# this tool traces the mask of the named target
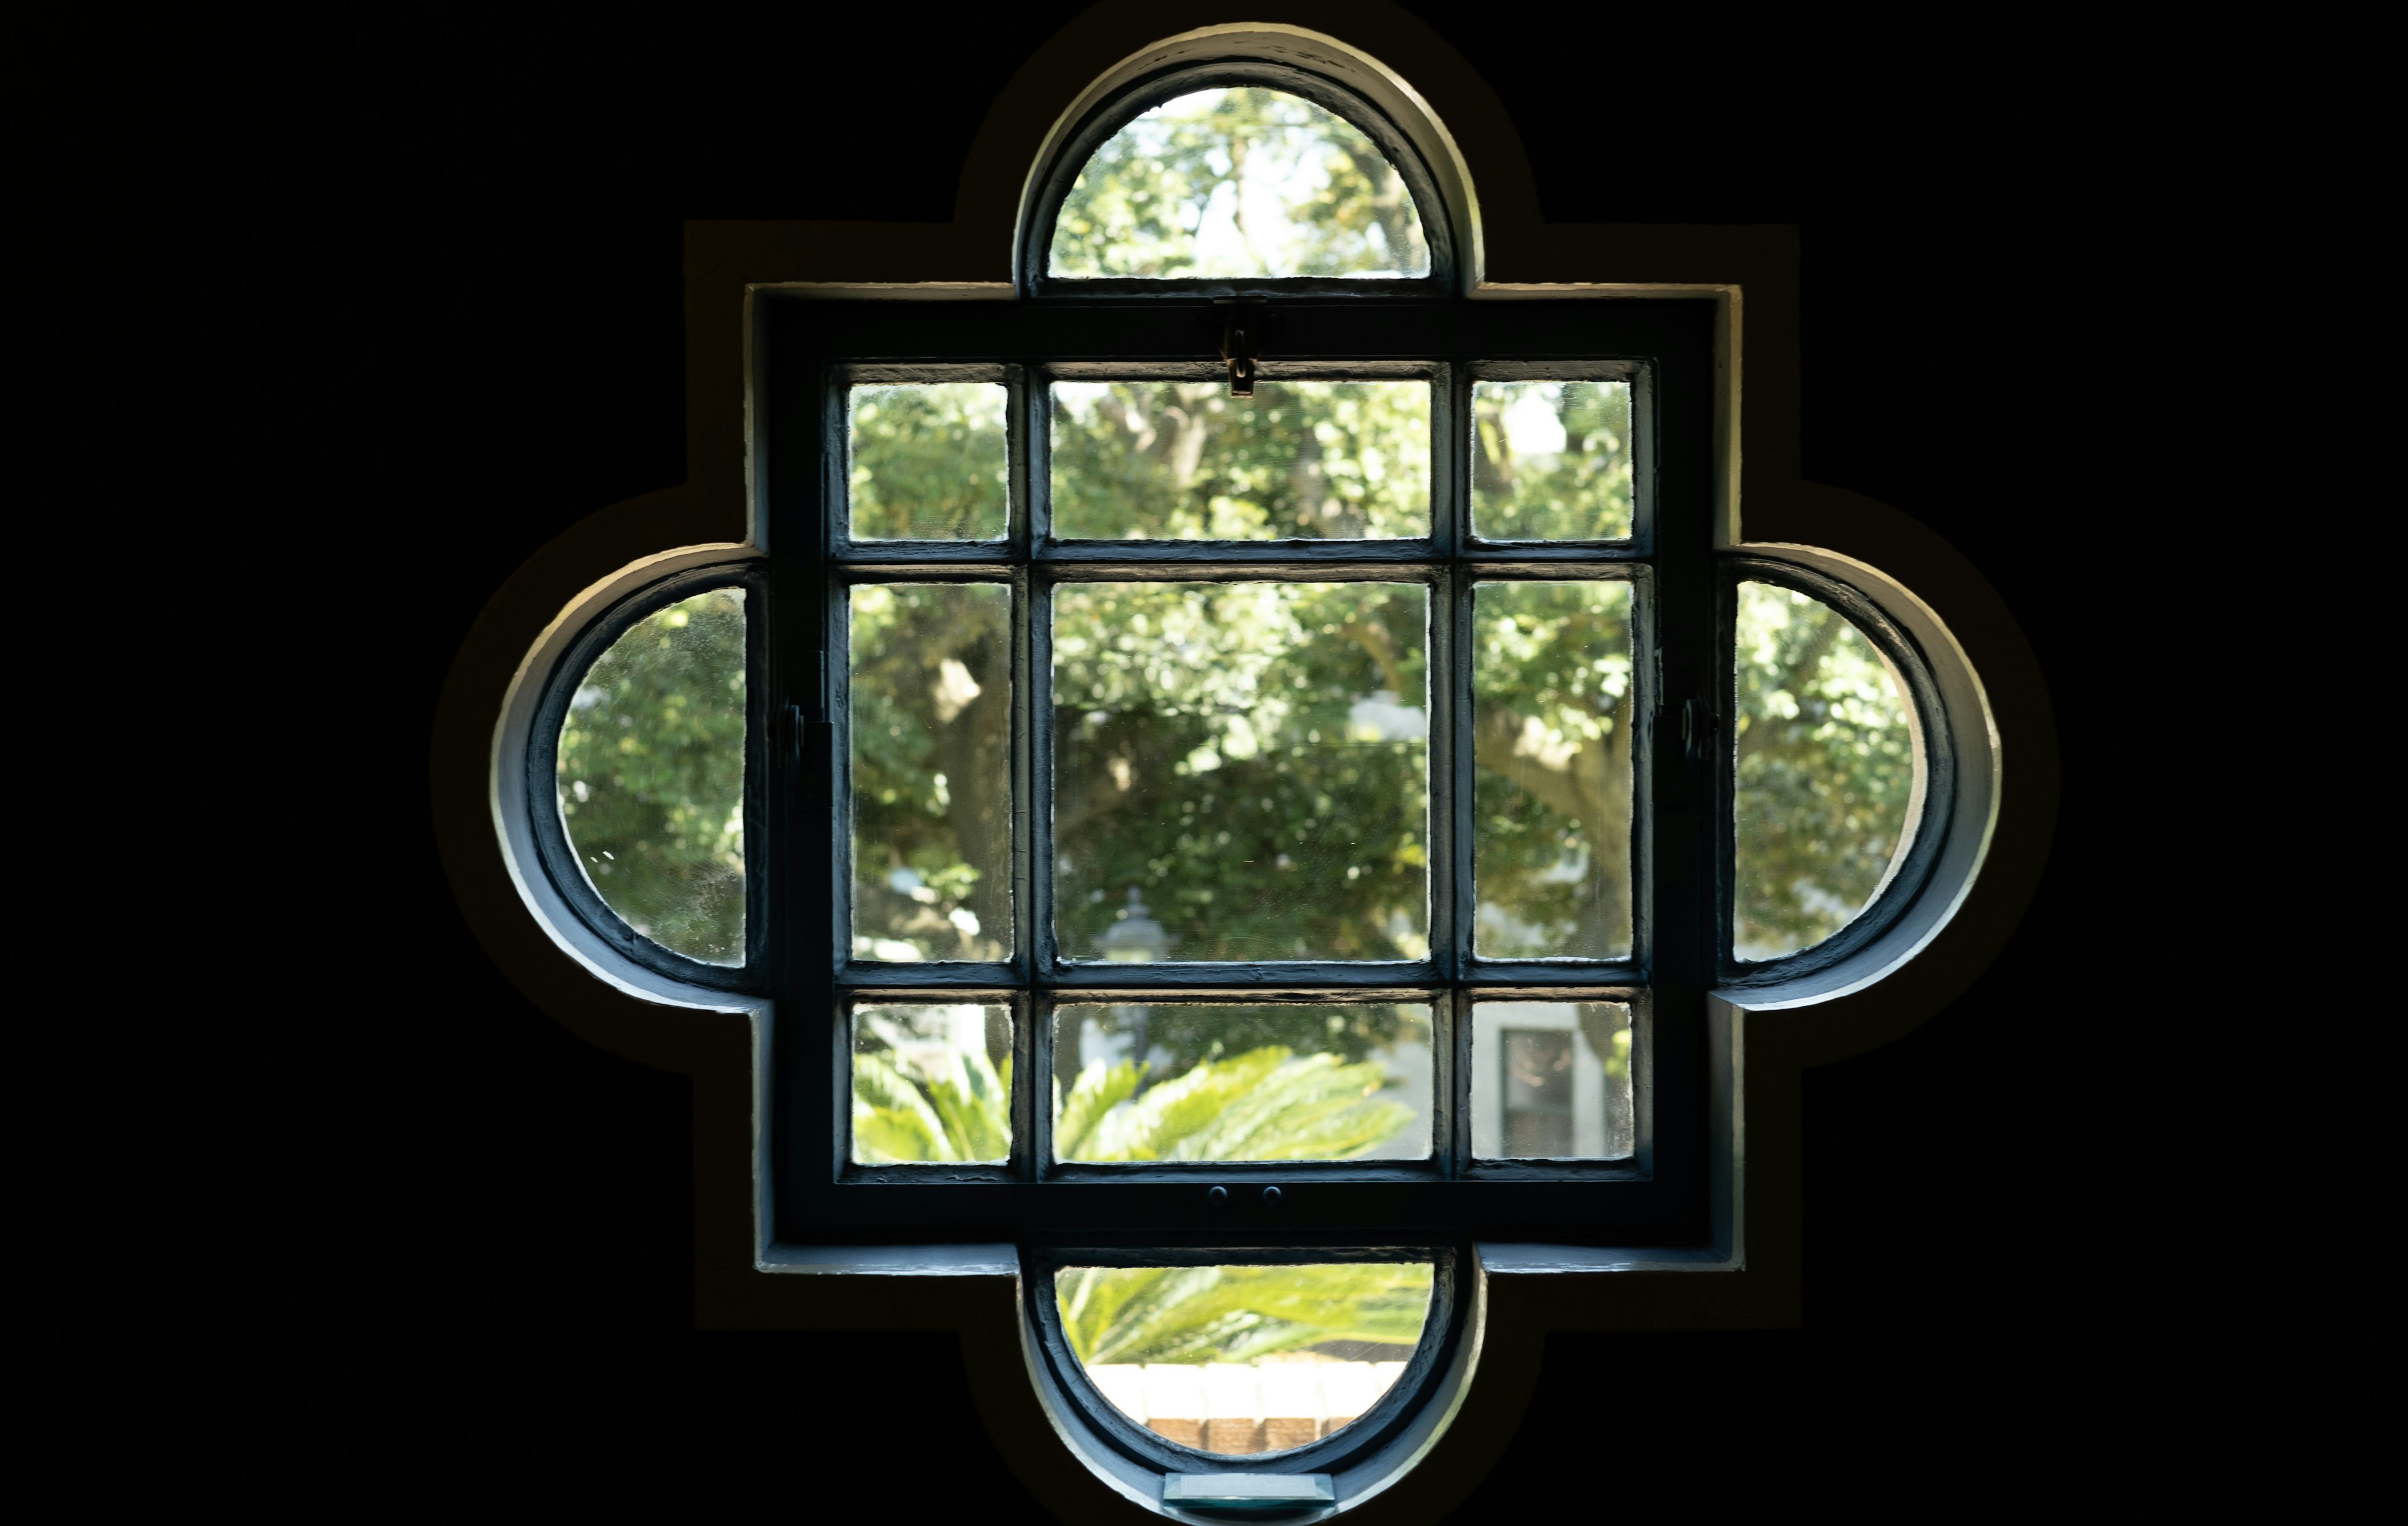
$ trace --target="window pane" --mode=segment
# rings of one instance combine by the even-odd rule
[[[1630,1013],[1627,1005],[1612,1002],[1547,1003],[1516,1001],[1475,1005],[1472,1062],[1473,1154],[1484,1159],[1625,1159],[1635,1152]]]
[[[1012,936],[1010,877],[1010,590],[1000,584],[861,586],[853,589],[850,712],[853,855],[853,958],[870,961],[996,960],[1007,957]]]
[[[1398,172],[1369,137],[1340,118],[1300,97],[1254,86],[1191,92],[1145,112],[1107,141],[1086,163],[1060,209],[1049,258],[1049,275],[1074,278],[1420,277],[1429,273],[1429,253],[1417,209]]]
[[[1064,958],[1232,961],[1276,959],[1417,960],[1428,956],[1426,665],[1427,598],[1421,585],[1254,583],[1069,584],[1054,599],[1056,938]],[[1114,933],[1136,895],[1148,905],[1159,939],[1142,950]]]
[[[946,383],[928,385],[863,385],[851,389],[851,535],[856,539],[998,540],[1007,533],[1007,391],[996,383]]]
[[[1474,390],[1473,531],[1482,537],[1499,540],[1620,539],[1631,535],[1633,521],[1630,387],[1626,381],[1479,381]]]
[[[1430,534],[1430,385],[1425,381],[1262,381],[1252,398],[1231,397],[1226,382],[1061,382],[1054,385],[1052,432],[1053,534],[1056,538],[1302,539],[1412,537]]]
[[[1474,824],[1475,951],[1494,958],[1627,958],[1632,949],[1631,879],[1631,585],[1619,581],[1487,583],[1476,588],[1474,607],[1475,751]]]
[[[1054,1278],[1057,1305],[1070,1348],[1099,1391],[1130,1419],[1178,1444],[1225,1455],[1283,1451],[1334,1433],[1369,1411],[1398,1380],[1422,1337],[1432,1300],[1430,1264],[1373,1262],[1293,1266],[1065,1267]]]
[[[638,622],[594,663],[574,692],[558,740],[555,780],[566,837],[589,881],[605,904],[651,941],[697,961],[734,967],[745,960],[745,881],[743,815],[746,727],[746,619],[743,590],[721,588],[672,604]]]
[[[1738,587],[1736,649],[1734,948],[1740,959],[1766,960],[1807,948],[1835,934],[1870,904],[1910,846],[1922,781],[1920,751],[1904,687],[1872,643],[1841,614],[1807,594],[1751,581]]]
[[[1054,1011],[1054,1152],[1057,1159],[1086,1162],[1426,1159],[1431,1151],[1432,1069],[1430,1008],[1420,1005],[1243,1005],[1163,1004],[1145,1005],[1065,1005]]]
[[[1012,1032],[1010,1010],[1001,1005],[965,1004],[945,1005],[861,1005],[853,1013],[853,1161],[871,1164],[920,1162],[1003,1162],[1009,1158],[1011,1138],[1010,1103]]]

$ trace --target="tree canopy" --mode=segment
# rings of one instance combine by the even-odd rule
[[[1054,769],[1029,805],[1052,815],[1057,948],[1069,960],[1421,959],[1429,951],[1429,594],[1419,581],[1061,583],[1050,597]],[[854,957],[872,960],[1002,960],[1012,948],[1011,585],[970,582],[859,584],[850,592],[849,710]],[[1619,957],[1631,949],[1633,585],[1567,578],[1482,583],[1472,609],[1475,948],[1497,957]],[[721,589],[676,602],[638,621],[581,677],[558,741],[560,806],[578,858],[602,898],[649,938],[696,959],[736,964],[744,946],[745,599]],[[1737,601],[1737,948],[1766,958],[1826,938],[1870,903],[1909,834],[1920,764],[1907,698],[1876,648],[1839,612],[1801,592],[1750,581]],[[1375,535],[1426,512],[1426,385],[1268,389],[1250,401],[1182,385],[1109,383],[1072,409],[1054,464],[1063,511],[1097,535]],[[1276,1149],[1338,1155],[1382,1147],[1403,1125],[1379,1069],[1426,1020],[1387,1004],[1334,1005],[1299,1029],[1297,1007],[1150,1006],[1137,1048],[1093,1065],[1066,1039],[1051,1083],[1092,1158],[1157,1159],[1243,1148],[1242,1115],[1290,1119]],[[1604,382],[1493,397],[1498,451],[1474,492],[1511,497],[1519,525],[1573,525],[1584,536],[1627,526],[1627,399]],[[856,504],[875,500],[882,525],[985,530],[1001,503],[987,454],[962,446],[986,403],[896,386],[854,409]],[[978,1109],[1008,1106],[1008,1041],[938,1067],[866,1051],[856,1069],[881,1159],[972,1159],[997,1146]],[[1220,1098],[1222,1132],[1189,1127],[1187,1095]]]
[[[556,773],[560,807],[571,847],[595,891],[638,932],[666,948],[708,963],[740,964],[744,954],[745,609],[743,590],[723,588],[679,601],[640,620],[592,663],[574,692],[558,741]]]
[[[1737,606],[1737,702],[1734,721],[1736,892],[1734,943],[1742,958],[1767,959],[1807,947],[1836,933],[1870,904],[1905,844],[1917,792],[1920,760],[1904,688],[1873,644],[1838,611],[1802,592],[1764,583],[1742,583]]]
[[[1256,86],[1191,92],[1144,112],[1106,141],[1082,167],[1059,211],[1048,258],[1049,273],[1059,278],[1420,277],[1429,270],[1429,251],[1417,210],[1397,169],[1360,130],[1317,105],[1295,95]]]

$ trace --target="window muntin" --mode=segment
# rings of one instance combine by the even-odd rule
[[[1430,252],[1419,208],[1396,164],[1362,129],[1312,99],[1260,85],[1237,84],[1191,90],[1146,108],[1105,139],[1080,165],[1056,216],[1046,263],[1055,278],[1417,278],[1430,273]]]

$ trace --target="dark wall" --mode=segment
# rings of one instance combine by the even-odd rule
[[[171,809],[230,863],[165,888],[214,938],[268,955],[272,977],[163,1019],[143,1162],[160,1236],[223,1274],[171,1297],[174,1321],[206,1333],[223,1403],[281,1399],[267,1444],[289,1477],[477,1485],[527,1499],[729,1501],[768,1487],[803,1519],[837,1516],[829,1490],[891,1490],[882,1519],[941,1519],[913,1503],[919,1480],[970,1481],[1003,1520],[1038,1515],[978,1429],[950,1338],[699,1335],[690,1330],[688,1087],[569,1038],[500,979],[454,912],[431,848],[423,752],[436,691],[480,601],[535,548],[589,512],[682,478],[680,220],[695,216],[940,220],[986,102],[1071,7],[1010,20],[839,23],[813,7],[712,35],[449,20],[214,23],[144,44],[138,112],[106,32],[43,21],[31,71],[61,105],[36,145],[57,162],[119,164],[85,275],[112,295],[60,319],[135,345],[107,396],[148,428],[92,436],[143,482],[170,556],[238,560],[251,581],[194,607],[214,637],[173,642],[159,725],[197,763]],[[2104,1118],[2093,1012],[2064,990],[2105,878],[2094,686],[2065,578],[2031,546],[2067,528],[2112,558],[2111,508],[2082,476],[2084,414],[2033,357],[2097,318],[2042,251],[2085,208],[2046,148],[1999,124],[2003,85],[1833,72],[1777,84],[1696,36],[1634,36],[1594,8],[1492,31],[1456,9],[1425,8],[1512,108],[1555,221],[1798,221],[1805,232],[1806,474],[1892,503],[1942,533],[1985,570],[2024,623],[2058,696],[2067,799],[2051,873],[2017,940],[1969,994],[1911,1038],[1807,1081],[1808,1323],[1781,1334],[1559,1339],[1522,1439],[1459,1519],[1502,1521],[1699,1486],[1731,1502],[1903,1498],[1942,1475],[1984,1496],[2045,1475],[2062,1449],[2019,1396],[2116,1356],[2069,1334],[2096,1278],[2039,1248],[2087,1223],[2090,1199],[2047,1165],[2059,1140]]]

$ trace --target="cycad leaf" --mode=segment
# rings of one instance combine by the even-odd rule
[[[1096,1153],[1090,1136],[1106,1115],[1136,1091],[1145,1068],[1141,1062],[1125,1062],[1108,1067],[1098,1061],[1086,1066],[1078,1077],[1068,1100],[1062,1103],[1055,1128],[1054,1149],[1058,1159],[1090,1161],[1125,1158]]]

